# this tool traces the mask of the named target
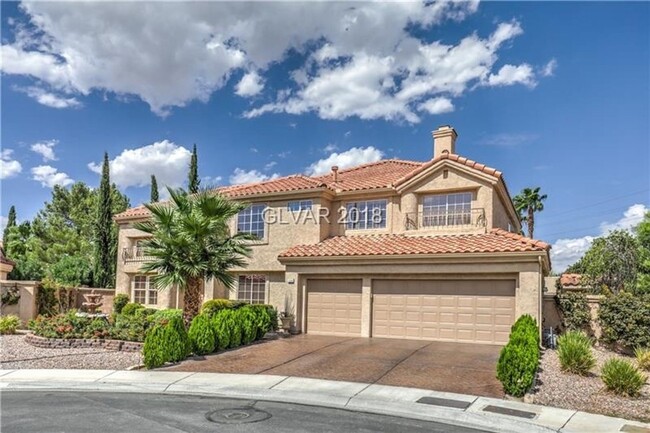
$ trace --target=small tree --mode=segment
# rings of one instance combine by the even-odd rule
[[[181,189],[176,190],[168,188],[171,203],[151,203],[145,205],[152,214],[149,220],[136,224],[135,227],[152,236],[144,242],[146,254],[154,259],[142,265],[141,272],[156,272],[152,280],[157,289],[164,289],[175,286],[184,291],[184,317],[187,324],[198,314],[203,298],[203,280],[215,278],[227,287],[232,287],[235,278],[228,271],[234,267],[244,267],[246,263],[245,258],[250,255],[250,248],[247,243],[251,236],[243,233],[230,234],[228,222],[246,207],[243,203],[231,201],[220,195],[204,190],[192,195]]]
[[[112,193],[110,181],[109,164],[108,154],[105,152],[102,170],[102,175],[97,200],[97,211],[95,225],[95,255],[94,284],[98,287],[107,287],[112,286],[114,276],[116,260],[115,254],[112,253],[113,246]]]
[[[534,188],[524,188],[521,193],[517,195],[513,198],[513,202],[522,222],[526,222],[528,230],[528,238],[534,238],[534,216],[535,212],[541,212],[544,208],[543,201],[547,199],[547,195],[545,194],[539,195],[540,187]]]
[[[195,194],[199,192],[200,182],[198,174],[198,161],[196,144],[194,144],[189,168],[188,181],[188,188],[190,193]]]
[[[606,236],[595,239],[590,248],[581,261],[584,267],[583,281],[597,292],[603,291],[616,294],[625,289],[634,289],[635,285],[638,265],[639,253],[638,242],[631,234],[623,230],[616,230],[611,232]]]
[[[155,175],[151,175],[151,181],[150,202],[154,203],[159,201],[159,194],[157,182]]]
[[[16,225],[16,213],[15,206],[12,205],[9,210],[7,218],[7,223],[4,230],[3,235],[3,244],[4,248],[6,248],[7,240],[7,235],[11,227],[15,227]]]

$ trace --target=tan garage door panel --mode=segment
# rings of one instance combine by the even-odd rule
[[[488,343],[499,344],[507,342],[511,325],[514,321],[515,301],[515,280],[373,280],[373,336],[378,337],[423,339]]]
[[[342,280],[308,279],[307,310],[307,333],[326,335],[359,336],[361,332],[361,291],[362,281],[358,279]]]

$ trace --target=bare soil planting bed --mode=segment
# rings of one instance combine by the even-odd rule
[[[124,369],[141,363],[141,354],[137,352],[112,351],[99,348],[71,348],[55,349],[35,347],[27,343],[24,335],[5,335],[0,337],[0,369]]]
[[[599,348],[594,348],[593,352],[598,364],[587,377],[562,372],[556,350],[546,350],[541,359],[538,377],[538,381],[534,390],[526,396],[526,401],[533,403],[582,411],[642,421],[650,423],[650,384],[648,383],[643,387],[640,396],[633,398],[618,396],[606,390],[600,376],[600,370],[604,362],[613,357],[623,358],[634,362],[633,358],[627,357]]]

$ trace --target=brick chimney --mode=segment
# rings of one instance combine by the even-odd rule
[[[433,139],[434,143],[433,156],[434,159],[438,157],[444,153],[448,153],[455,154],[455,145],[457,134],[454,128],[448,125],[442,125],[432,132]]]

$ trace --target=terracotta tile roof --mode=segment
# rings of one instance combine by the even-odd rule
[[[501,229],[493,229],[489,233],[481,234],[437,236],[412,236],[393,234],[365,235],[353,236],[340,236],[329,238],[317,244],[309,245],[299,245],[292,247],[278,256],[282,258],[303,257],[379,256],[433,254],[474,253],[523,252],[548,251],[551,247],[544,242],[530,239]]]
[[[298,174],[257,183],[228,186],[215,189],[222,194],[231,197],[237,197],[268,193],[273,193],[306,190],[328,187],[326,183],[318,179]]]
[[[503,175],[501,172],[497,170],[456,154],[451,154],[447,153],[441,155],[434,159],[425,163],[420,164],[420,167],[410,172],[395,182],[395,186],[407,181],[432,166],[443,160],[448,160],[457,162],[471,168],[492,176],[499,178]]]
[[[391,188],[410,179],[440,161],[446,159],[460,163],[479,171],[500,178],[501,172],[455,154],[444,154],[435,159],[427,162],[422,162],[394,159],[382,160],[377,162],[360,165],[352,168],[338,171],[336,183],[332,174],[311,177],[299,174],[256,183],[229,186],[217,188],[216,191],[229,197],[236,198],[265,194],[298,191],[305,191],[324,188],[337,192],[341,192]],[[150,212],[141,204],[115,216],[115,220],[122,220],[147,217]]]
[[[343,170],[339,170],[336,183],[332,173],[315,178],[325,183],[332,189],[339,192],[348,191],[366,190],[384,188],[390,188],[401,178],[423,166],[425,163],[412,161],[394,159],[390,159],[362,165],[348,169]]]
[[[560,280],[560,284],[564,287],[580,287],[581,285],[581,274],[572,274],[566,273],[561,275]]]

